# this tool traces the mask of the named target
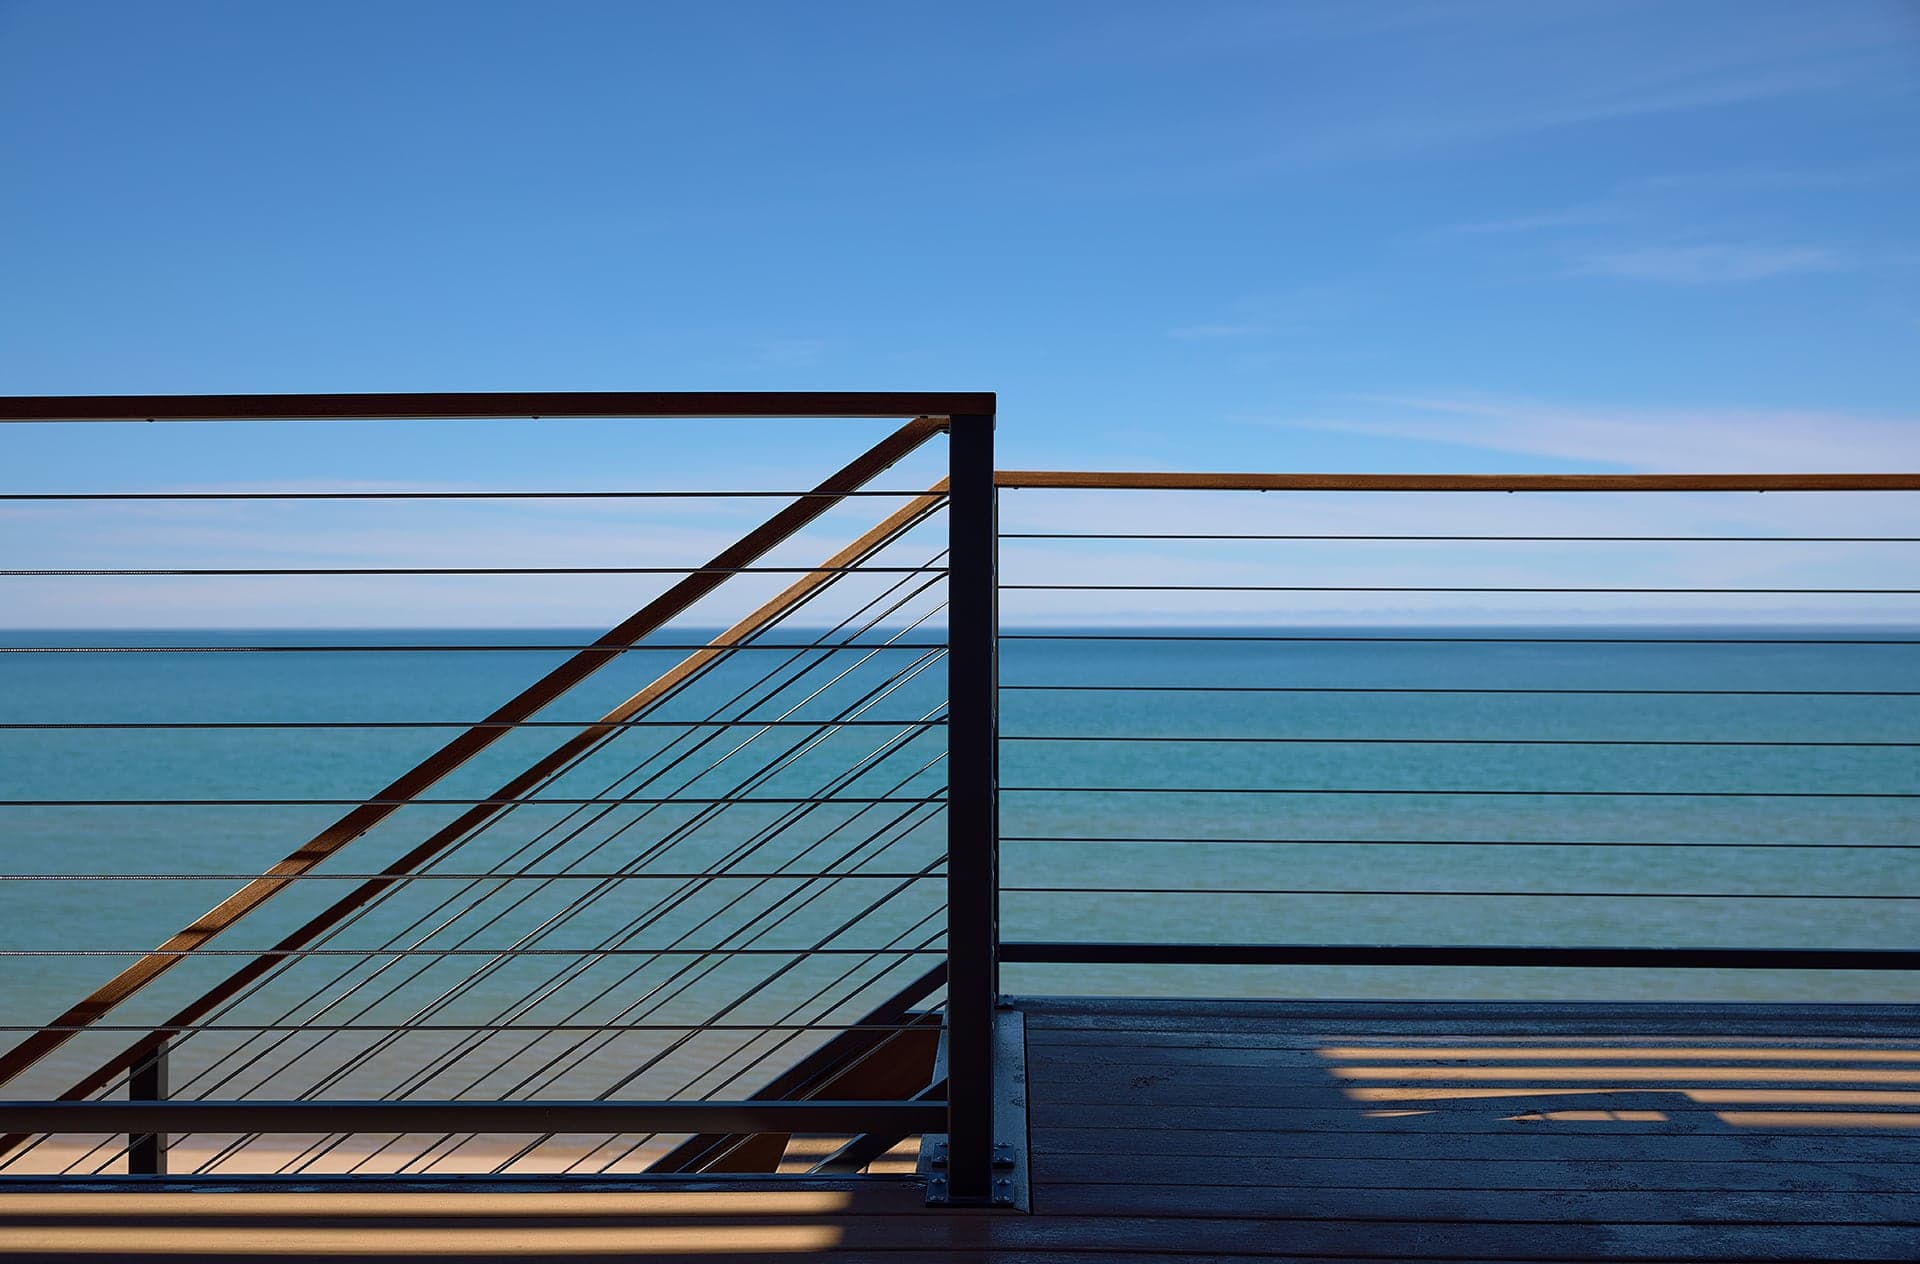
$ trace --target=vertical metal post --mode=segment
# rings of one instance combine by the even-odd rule
[[[168,1045],[163,1041],[145,1060],[134,1065],[129,1077],[128,1096],[130,1101],[162,1101],[168,1098]],[[129,1135],[128,1158],[128,1172],[134,1175],[165,1175],[167,1171],[168,1136],[162,1132]]]
[[[954,415],[950,420],[948,735],[949,746],[947,1063],[949,1112],[948,1199],[954,1203],[990,1203],[993,1188],[994,1018],[998,997],[998,929],[997,504],[994,482],[994,414]]]

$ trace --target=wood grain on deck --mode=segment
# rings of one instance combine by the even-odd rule
[[[546,1192],[0,1192],[0,1251],[40,1259],[242,1259],[597,1258],[1084,1261],[1228,1259],[1485,1261],[1912,1260],[1920,1257],[1920,1031],[1911,1011],[1888,1007],[1311,1004],[1043,1000],[1026,1002],[1033,1215],[927,1211],[913,1182],[885,1179],[752,1190],[551,1188]]]

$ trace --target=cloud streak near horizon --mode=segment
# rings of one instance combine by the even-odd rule
[[[1358,397],[1376,415],[1354,418],[1314,418],[1291,423],[1309,429],[1445,443],[1519,456],[1577,461],[1641,472],[1720,472],[1727,473],[1920,471],[1920,417],[1871,416],[1834,410],[1701,409],[1579,406],[1490,395],[1436,392]]]
[[[1586,255],[1570,269],[1569,275],[1649,281],[1678,285],[1704,285],[1746,282],[1788,275],[1839,271],[1854,265],[1841,251],[1821,246],[1793,245],[1702,244],[1599,251]]]

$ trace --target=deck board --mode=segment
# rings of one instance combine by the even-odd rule
[[[1920,1023],[1897,1007],[1470,1006],[1088,1001],[1027,1006],[1035,1213],[1047,1218],[1160,1217],[1183,1222],[1190,1250],[1310,1255],[1353,1250],[1380,1259],[1920,1259]],[[1234,1226],[1261,1223],[1274,1246],[1254,1249]]]
[[[1019,1264],[1119,1264],[1150,1260],[1398,1261],[1457,1264],[1557,1261],[1920,1260],[1920,1106],[1920,1021],[1897,1007],[1557,1006],[1036,1000],[1024,1002],[1032,1215],[926,1210],[918,1184],[898,1179],[828,1181],[770,1189],[598,1190],[534,1193],[0,1192],[0,1257],[23,1260],[394,1260],[432,1258],[830,1259],[850,1264],[939,1259]],[[1384,1088],[1421,1095],[1371,1102],[1352,1090]],[[1760,1098],[1723,1103],[1719,1091]]]

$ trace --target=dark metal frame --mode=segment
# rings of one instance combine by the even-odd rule
[[[991,1200],[994,1097],[994,1016],[998,1001],[998,928],[997,519],[992,412],[951,418],[949,512],[950,539],[949,759],[948,996],[948,1201],[986,1204]]]
[[[1920,970],[1920,950],[1639,947],[1569,947],[1486,945],[1247,944],[1039,941],[1011,941],[1000,944],[1000,961],[1027,964],[1347,965],[1494,967],[1528,966],[1599,968],[1804,969],[1839,970]]]
[[[163,1040],[146,1059],[133,1067],[129,1077],[128,1092],[130,1104],[165,1102],[169,1095],[169,1047]],[[128,1172],[134,1175],[166,1175],[168,1139],[166,1132],[130,1133],[127,1155]]]
[[[947,1124],[947,1106],[940,1102],[835,1100],[771,1101],[629,1101],[247,1100],[87,1101],[0,1102],[0,1114],[8,1128],[31,1132],[162,1134],[175,1131],[227,1133],[452,1132],[546,1133],[588,1132],[862,1132],[884,1127],[907,1134],[933,1131]]]
[[[129,1134],[131,1172],[164,1175],[166,1134],[177,1131],[241,1132],[450,1131],[550,1133],[574,1131],[734,1133],[825,1131],[948,1134],[953,1202],[989,1204],[994,1180],[994,1011],[997,1004],[997,575],[993,433],[996,403],[993,393],[557,392],[511,393],[41,397],[0,397],[0,424],[522,418],[895,418],[940,423],[951,436],[949,601],[950,605],[948,1067],[946,1100],[586,1101],[166,1101],[166,1035],[153,1032],[150,1055],[131,1067],[130,1100],[0,1101],[0,1130],[12,1132],[124,1132]],[[836,497],[816,492],[799,495],[795,508],[808,517]],[[701,577],[716,581],[732,564],[719,561]]]
[[[355,420],[667,418],[699,419],[714,418],[872,419],[993,415],[996,397],[990,392],[459,392],[447,393],[240,394],[141,396],[0,396],[0,422],[44,422]]]

